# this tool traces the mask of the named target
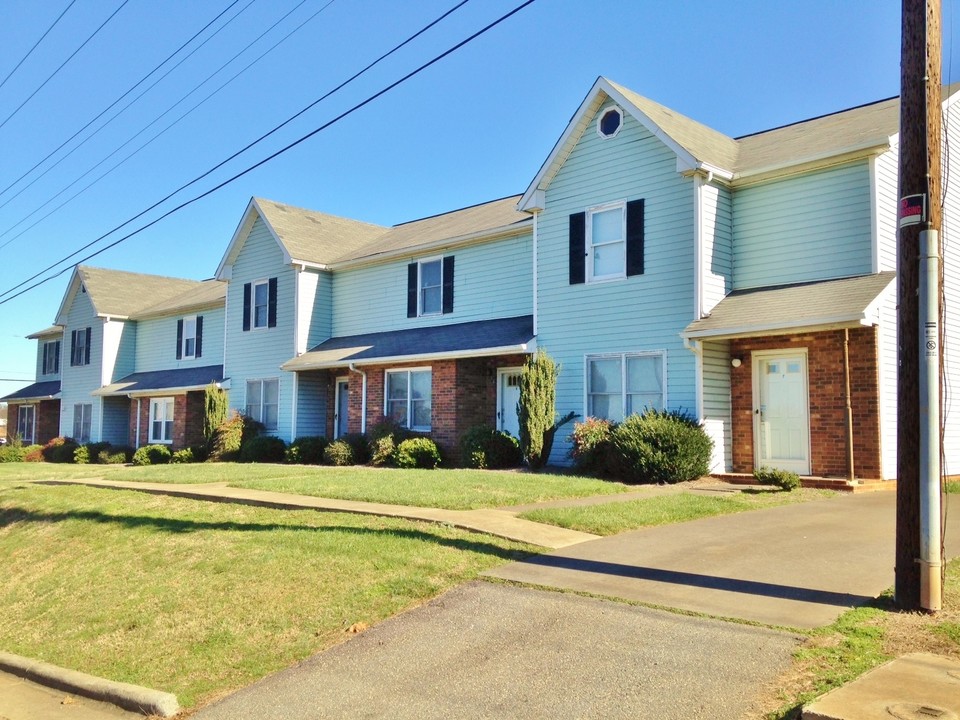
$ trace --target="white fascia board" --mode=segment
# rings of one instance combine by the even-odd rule
[[[888,139],[882,143],[872,142],[838,151],[831,151],[761,168],[752,169],[747,172],[739,172],[734,175],[731,183],[736,189],[766,181],[849,163],[878,156],[891,149],[891,140]]]
[[[204,390],[210,383],[202,385],[186,386],[150,389],[132,392],[121,389],[110,391],[105,388],[93,391],[90,395],[105,397],[127,397],[131,398],[156,397],[171,395],[181,395],[191,392]],[[216,386],[222,388],[223,383],[215,383]]]
[[[70,281],[65,292],[58,310],[54,324],[66,327],[67,323],[66,316],[70,305],[82,281],[79,277],[78,269],[74,266]]]
[[[711,330],[689,332],[685,330],[679,334],[684,340],[723,339],[732,339],[771,335],[792,334],[798,332],[809,332],[865,326],[872,326],[876,324],[876,319],[868,317],[869,313],[865,311],[860,314],[776,323],[775,325],[751,325]]]
[[[435,361],[442,360],[493,356],[511,354],[531,354],[536,351],[536,340],[532,339],[529,343],[464,351],[452,351],[437,353],[416,354],[364,359],[358,359],[311,363],[309,359],[309,353],[287,362],[280,366],[282,370],[295,372],[348,367],[352,364],[361,366],[384,365],[402,363]]]
[[[51,329],[47,331],[39,331],[26,336],[26,339],[39,339],[37,340],[53,337],[62,337],[64,332],[63,327],[59,325],[57,329]]]
[[[12,400],[4,400],[3,402],[10,404],[14,404],[18,405],[41,401],[61,398],[61,392],[58,392],[54,394],[41,396],[19,397]]]
[[[412,246],[327,265],[323,269],[333,271],[349,269],[377,264],[415,255],[434,252],[440,250],[477,244],[524,235],[532,232],[533,222],[533,217],[508,225]]]

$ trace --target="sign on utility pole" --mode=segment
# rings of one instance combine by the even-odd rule
[[[938,327],[930,328],[928,315],[922,337],[919,328],[921,254],[926,268],[935,267],[939,257],[938,236],[941,224],[940,148],[941,128],[941,0],[902,0],[901,90],[899,164],[899,220],[897,262],[898,302],[897,520],[896,536],[895,602],[901,609],[938,609],[940,564],[939,465],[932,469],[930,443],[935,441],[937,462],[939,458],[939,413],[935,413],[936,430],[921,429],[921,406],[930,420],[930,393],[934,393],[933,407],[939,411],[939,388],[929,386],[931,366],[935,379],[939,372],[939,347],[935,347],[936,363],[929,360],[931,332],[935,345],[939,346]],[[929,507],[933,495],[937,495],[937,509]],[[932,531],[931,524],[936,525],[936,538],[922,532]],[[937,574],[935,589],[930,587],[931,574]],[[935,494],[930,486],[932,472],[935,476]],[[934,285],[933,296],[939,298],[938,286]],[[921,593],[921,575],[927,584]],[[921,249],[921,236],[928,247]],[[940,317],[936,307],[934,320]],[[926,477],[921,479],[921,466]]]

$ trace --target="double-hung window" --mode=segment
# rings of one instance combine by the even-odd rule
[[[440,314],[442,310],[442,261],[439,259],[431,261],[419,263],[419,312],[421,316],[425,315]]]
[[[17,429],[17,433],[23,444],[29,445],[35,442],[36,405],[21,405],[18,410]]]
[[[90,364],[91,327],[72,331],[71,336],[71,366],[81,366]]]
[[[587,415],[619,422],[631,414],[642,413],[646,408],[664,409],[666,392],[664,354],[660,352],[646,353],[627,353],[586,356],[586,393]]]
[[[92,404],[74,404],[73,432],[73,438],[78,442],[82,444],[89,443],[91,436]]]
[[[253,292],[252,325],[255,328],[267,327],[268,321],[269,293],[268,283],[266,281],[255,283]]]
[[[177,320],[177,327],[176,356],[177,360],[200,358],[202,349],[203,316],[191,316]]]
[[[624,202],[595,207],[587,211],[587,264],[589,280],[594,281],[626,277],[626,207]]]
[[[43,375],[59,374],[59,360],[61,345],[61,340],[43,343]]]
[[[432,372],[430,368],[417,368],[411,369],[386,371],[385,415],[403,427],[420,432],[429,432],[431,428],[432,390]]]
[[[279,392],[279,382],[277,378],[272,379],[250,380],[246,381],[246,396],[245,415],[263,424],[266,431],[275,432],[278,428]]]
[[[433,258],[410,263],[408,267],[407,298],[407,317],[432,316],[453,313],[454,306],[455,257],[451,255],[440,258]]]
[[[253,329],[272,328],[277,326],[278,288],[278,279],[276,277],[243,284],[243,305],[242,330],[247,331]]]
[[[174,411],[174,397],[152,398],[150,404],[150,426],[149,439],[151,443],[171,443],[173,439]]]

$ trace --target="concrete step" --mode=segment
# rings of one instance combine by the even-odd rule
[[[876,479],[859,479],[852,481],[842,478],[811,476],[801,476],[801,483],[803,488],[825,489],[843,492],[857,493],[896,490],[896,481],[887,481]],[[751,474],[745,473],[715,473],[710,476],[735,485],[760,486]]]

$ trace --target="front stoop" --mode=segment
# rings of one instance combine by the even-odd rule
[[[928,653],[912,653],[900,657],[869,672],[844,686],[833,690],[803,709],[802,720],[930,720],[936,718],[943,720],[960,720],[960,662]]]
[[[896,490],[896,480],[860,479],[852,481],[842,478],[833,478],[813,476],[801,476],[801,483],[803,488],[825,489],[843,492],[857,493]],[[710,476],[735,485],[760,486],[750,473],[715,473]]]

